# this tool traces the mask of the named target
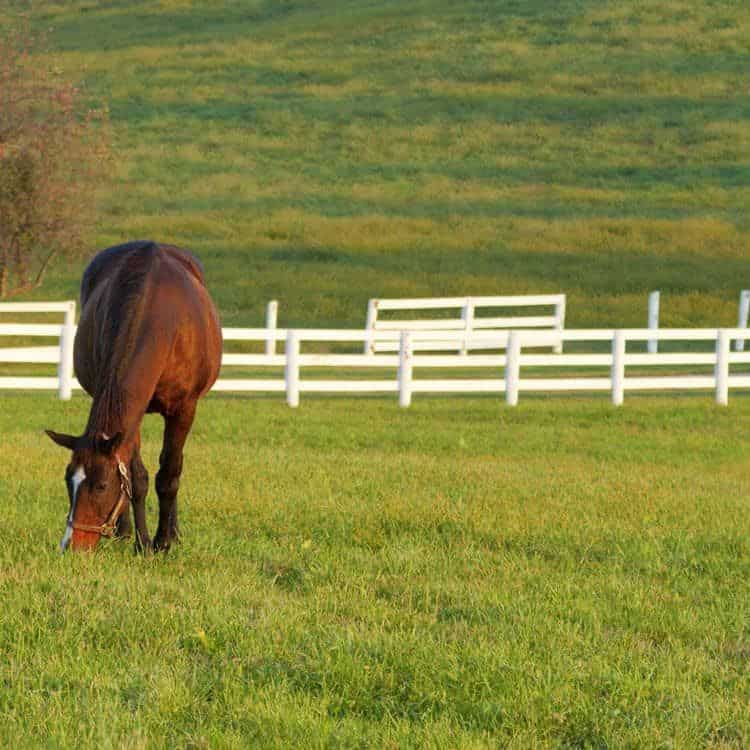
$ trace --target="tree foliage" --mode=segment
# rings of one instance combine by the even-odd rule
[[[109,162],[109,129],[106,109],[92,107],[80,87],[67,80],[61,71],[50,63],[44,39],[32,34],[27,23],[21,23],[12,32],[0,37],[0,299],[40,286],[51,263],[60,257],[71,258],[82,252],[95,225],[96,197]]]

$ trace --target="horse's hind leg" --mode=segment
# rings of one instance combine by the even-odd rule
[[[165,417],[164,443],[160,457],[160,467],[156,477],[155,484],[159,500],[159,521],[154,543],[154,550],[168,550],[172,542],[178,540],[179,533],[177,519],[177,498],[183,462],[183,449],[195,415],[195,404],[174,416]]]

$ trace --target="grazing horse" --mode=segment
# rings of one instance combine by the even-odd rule
[[[46,431],[53,441],[73,452],[65,474],[70,506],[61,549],[94,549],[101,536],[128,536],[131,530],[129,504],[133,507],[136,531],[135,544],[138,551],[167,550],[178,537],[177,496],[183,461],[183,448],[194,419],[198,399],[210,389],[219,373],[222,339],[217,313],[205,286],[202,265],[193,255],[174,246],[142,241],[111,247],[97,254],[84,273],[81,285],[81,315],[75,339],[74,362],[77,379],[93,400],[86,429],[80,437]],[[149,477],[140,455],[140,426],[146,412],[160,413],[165,421],[164,437],[155,484],[159,500],[159,524],[152,544],[146,524],[145,503]]]

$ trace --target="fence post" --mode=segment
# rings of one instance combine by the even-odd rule
[[[75,315],[76,305],[74,301],[69,301],[64,314],[64,320],[61,331],[60,340],[60,358],[58,366],[58,395],[60,400],[70,400],[72,393],[72,384],[74,372],[73,358],[75,330]]]
[[[717,336],[716,353],[715,378],[716,382],[716,403],[723,406],[728,405],[730,336],[726,329],[720,329]]]
[[[299,361],[300,343],[297,331],[289,330],[287,333],[285,351],[286,364],[285,367],[285,379],[287,403],[290,407],[296,408],[299,403]]]
[[[400,407],[407,407],[411,405],[413,364],[412,356],[411,333],[408,331],[402,331],[400,335],[399,364],[398,375],[399,403]]]
[[[521,339],[518,331],[510,331],[508,338],[506,353],[505,383],[506,389],[506,403],[510,406],[516,406],[518,402],[520,370]]]
[[[748,319],[750,311],[750,290],[742,290],[740,293],[739,304],[738,321],[737,328],[747,328],[748,324]],[[738,338],[735,342],[735,351],[744,351],[745,339]]]
[[[626,343],[624,331],[616,330],[612,340],[612,364],[611,371],[612,393],[612,401],[613,405],[618,406],[622,405],[624,398],[625,361]]]
[[[277,323],[278,303],[276,300],[272,300],[267,304],[266,315],[266,329],[268,332],[268,337],[266,343],[265,352],[268,357],[276,353],[276,333]]]
[[[366,322],[365,329],[368,334],[364,343],[364,354],[375,354],[374,330],[378,312],[378,299],[371,298],[368,302]]]
[[[461,317],[464,324],[464,337],[463,342],[459,350],[462,355],[466,355],[468,352],[468,341],[473,329],[475,308],[473,299],[468,297],[462,309]]]
[[[556,329],[561,335],[565,325],[566,303],[566,298],[564,294],[561,299],[555,306]],[[553,348],[554,353],[562,354],[563,348],[563,342],[561,337],[559,341]]]
[[[650,292],[648,299],[648,328],[654,330],[658,330],[659,326],[659,315],[660,293],[659,290]],[[658,352],[658,339],[648,339],[647,346],[647,352],[653,354]]]

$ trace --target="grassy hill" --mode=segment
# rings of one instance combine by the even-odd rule
[[[361,325],[368,296],[568,292],[570,325],[639,325],[645,323],[645,293],[662,288],[662,321],[668,325],[733,325],[739,288],[750,285],[750,88],[748,78],[750,8],[743,2],[539,0],[376,2],[245,0],[241,2],[72,2],[34,4],[36,23],[50,28],[58,63],[76,77],[81,70],[92,91],[108,102],[116,131],[116,168],[101,218],[97,246],[143,236],[186,244],[200,253],[227,324],[258,324],[267,299],[280,299],[280,324]],[[83,263],[59,271],[36,297],[73,295]]]

